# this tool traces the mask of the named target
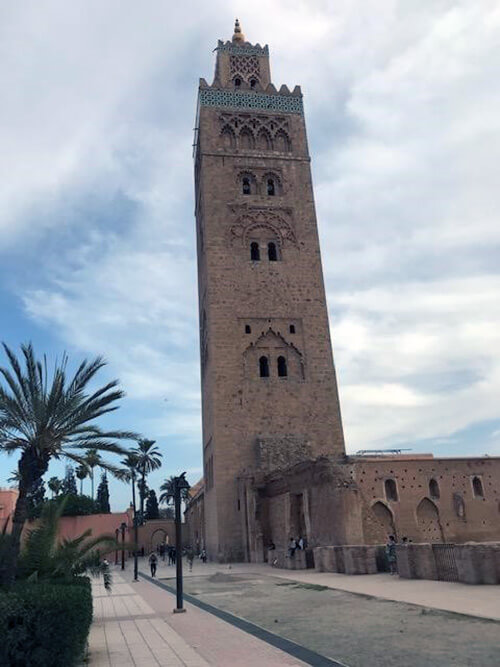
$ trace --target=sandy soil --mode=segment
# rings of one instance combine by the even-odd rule
[[[396,666],[427,667],[431,665],[438,667],[460,666],[493,667],[500,665],[500,623],[426,609],[422,607],[329,589],[315,585],[291,582],[271,576],[230,574],[221,572],[211,576],[185,578],[185,591],[213,605],[251,621],[271,631],[352,667],[387,667]]]

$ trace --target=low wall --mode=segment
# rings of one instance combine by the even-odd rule
[[[333,572],[351,574],[373,574],[377,572],[377,546],[365,545],[347,545],[341,546],[316,547],[314,550],[314,560],[316,570],[322,572]]]
[[[459,545],[427,544],[396,545],[398,575],[403,578],[454,581],[471,584],[500,584],[500,543],[483,543]]]
[[[354,575],[371,574],[377,573],[376,554],[376,546],[371,546],[362,545],[360,546],[344,546],[343,548],[345,573]]]
[[[500,584],[500,543],[487,543],[483,544],[455,545],[454,549],[459,581],[470,584]]]

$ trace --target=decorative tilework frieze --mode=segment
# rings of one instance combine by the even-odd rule
[[[246,46],[235,45],[229,42],[224,43],[220,42],[218,43],[217,50],[221,52],[228,52],[232,55],[237,55],[248,56],[252,55],[259,56],[269,56],[269,49],[267,44],[263,48],[259,45],[244,45]]]
[[[209,88],[202,88],[199,92],[199,100],[200,106],[225,107],[269,110],[278,111],[289,113],[303,114],[303,105],[301,96],[270,95],[263,93],[244,92]]]

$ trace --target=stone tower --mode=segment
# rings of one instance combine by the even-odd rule
[[[271,81],[268,47],[247,43],[237,20],[232,41],[218,42],[214,84],[200,80],[195,142],[195,211],[197,227],[205,501],[205,531],[208,556],[222,560],[249,559],[248,536],[248,513],[257,511],[246,496],[246,487],[238,480],[324,454],[337,459],[344,455],[344,443],[325,296],[301,91],[297,85],[292,92],[284,85],[277,89]]]

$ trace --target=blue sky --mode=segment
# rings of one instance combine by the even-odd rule
[[[407,2],[385,1],[291,2],[257,0],[251,5],[217,1],[175,7],[162,1],[43,1],[12,4],[4,9],[0,29],[3,56],[0,65],[5,94],[0,113],[0,298],[1,338],[13,346],[31,339],[39,352],[55,356],[66,350],[74,360],[103,353],[109,363],[102,380],[118,377],[128,396],[110,422],[158,440],[166,466],[150,480],[156,488],[164,477],[185,470],[193,483],[201,473],[199,363],[191,144],[199,76],[212,80],[217,39],[230,39],[236,14],[250,42],[269,43],[274,84],[303,87],[328,301],[348,451],[400,446],[447,456],[500,455],[500,382],[499,167],[500,93],[498,87],[500,12],[496,2]],[[112,505],[118,509],[128,501],[127,487],[112,481]],[[4,457],[0,459],[0,486],[17,463]],[[62,472],[55,463],[49,474]]]

